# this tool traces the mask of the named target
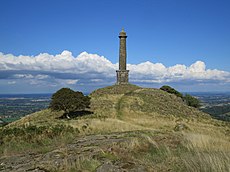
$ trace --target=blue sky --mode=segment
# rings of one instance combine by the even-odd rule
[[[225,0],[127,0],[52,0],[0,0],[0,20],[1,24],[0,31],[0,93],[30,93],[53,92],[62,87],[68,87],[87,92],[97,88],[116,83],[115,72],[118,60],[119,33],[124,26],[128,36],[127,41],[128,61],[130,72],[130,82],[148,87],[159,87],[165,84],[170,85],[181,91],[230,91],[230,1]]]

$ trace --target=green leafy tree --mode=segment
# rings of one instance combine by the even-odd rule
[[[67,118],[70,112],[76,112],[74,111],[84,110],[85,108],[89,108],[90,103],[90,99],[88,96],[84,96],[82,92],[76,91],[76,92],[72,90],[69,88],[62,88],[52,95],[50,106],[51,110],[58,111],[62,110],[67,114]]]
[[[165,85],[160,88],[160,89],[169,93],[174,94],[179,97],[183,98],[183,95],[179,92],[173,88],[167,85]]]
[[[191,107],[199,108],[200,106],[200,101],[196,98],[188,94],[186,94],[183,98],[183,99],[186,103],[188,106],[193,106]]]

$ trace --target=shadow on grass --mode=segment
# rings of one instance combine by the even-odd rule
[[[57,119],[73,119],[79,117],[91,115],[94,113],[92,111],[82,110],[83,111],[78,111],[67,113],[65,113],[60,117]]]

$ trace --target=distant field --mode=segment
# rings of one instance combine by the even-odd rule
[[[0,95],[0,120],[7,123],[14,121],[26,115],[30,114],[34,112],[39,111],[48,107],[50,101],[51,95],[52,94],[13,94],[5,95],[7,94],[3,95]]]
[[[230,94],[229,92],[227,93],[192,93],[192,95],[198,98],[201,101],[202,107],[199,109],[209,114],[215,118],[220,120],[229,121],[230,121]]]

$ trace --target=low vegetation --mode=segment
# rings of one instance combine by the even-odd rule
[[[173,88],[169,86],[165,85],[160,88],[160,89],[169,93],[172,94],[176,95],[178,97],[182,98],[182,99],[187,105],[192,107],[199,108],[200,106],[200,101],[196,98],[188,94],[186,94],[184,95]]]
[[[173,94],[170,94],[162,90],[145,88],[145,89],[132,85],[117,86],[116,85],[97,90],[90,94],[91,100],[90,109],[94,114],[80,116],[69,120],[59,118],[63,115],[64,111],[53,111],[47,109],[25,117],[2,128],[0,137],[2,141],[0,147],[1,161],[0,171],[12,167],[13,155],[21,162],[25,161],[26,153],[35,153],[28,158],[35,159],[28,162],[35,164],[33,169],[41,169],[48,171],[98,171],[102,170],[106,171],[110,170],[117,171],[121,170],[132,171],[205,171],[224,171],[228,172],[230,168],[230,123],[218,121],[206,114],[201,112],[196,108],[187,106],[181,98]],[[60,165],[53,165],[56,161]]]
[[[171,94],[174,94],[178,97],[183,98],[183,94],[179,92],[173,88],[167,85],[165,85],[160,88],[160,89],[167,92]]]
[[[0,131],[0,139],[1,141],[0,154],[5,155],[12,155],[23,152],[26,153],[34,152],[35,153],[43,153],[51,150],[56,147],[58,147],[69,142],[73,140],[77,133],[79,133],[78,130],[70,126],[63,125],[59,124],[55,125],[49,126],[48,125],[40,126],[33,125],[18,127],[2,128]]]
[[[185,94],[184,98],[183,96],[183,99],[186,103],[188,106],[193,106],[191,107],[199,108],[200,106],[200,101],[196,98],[188,94]]]

